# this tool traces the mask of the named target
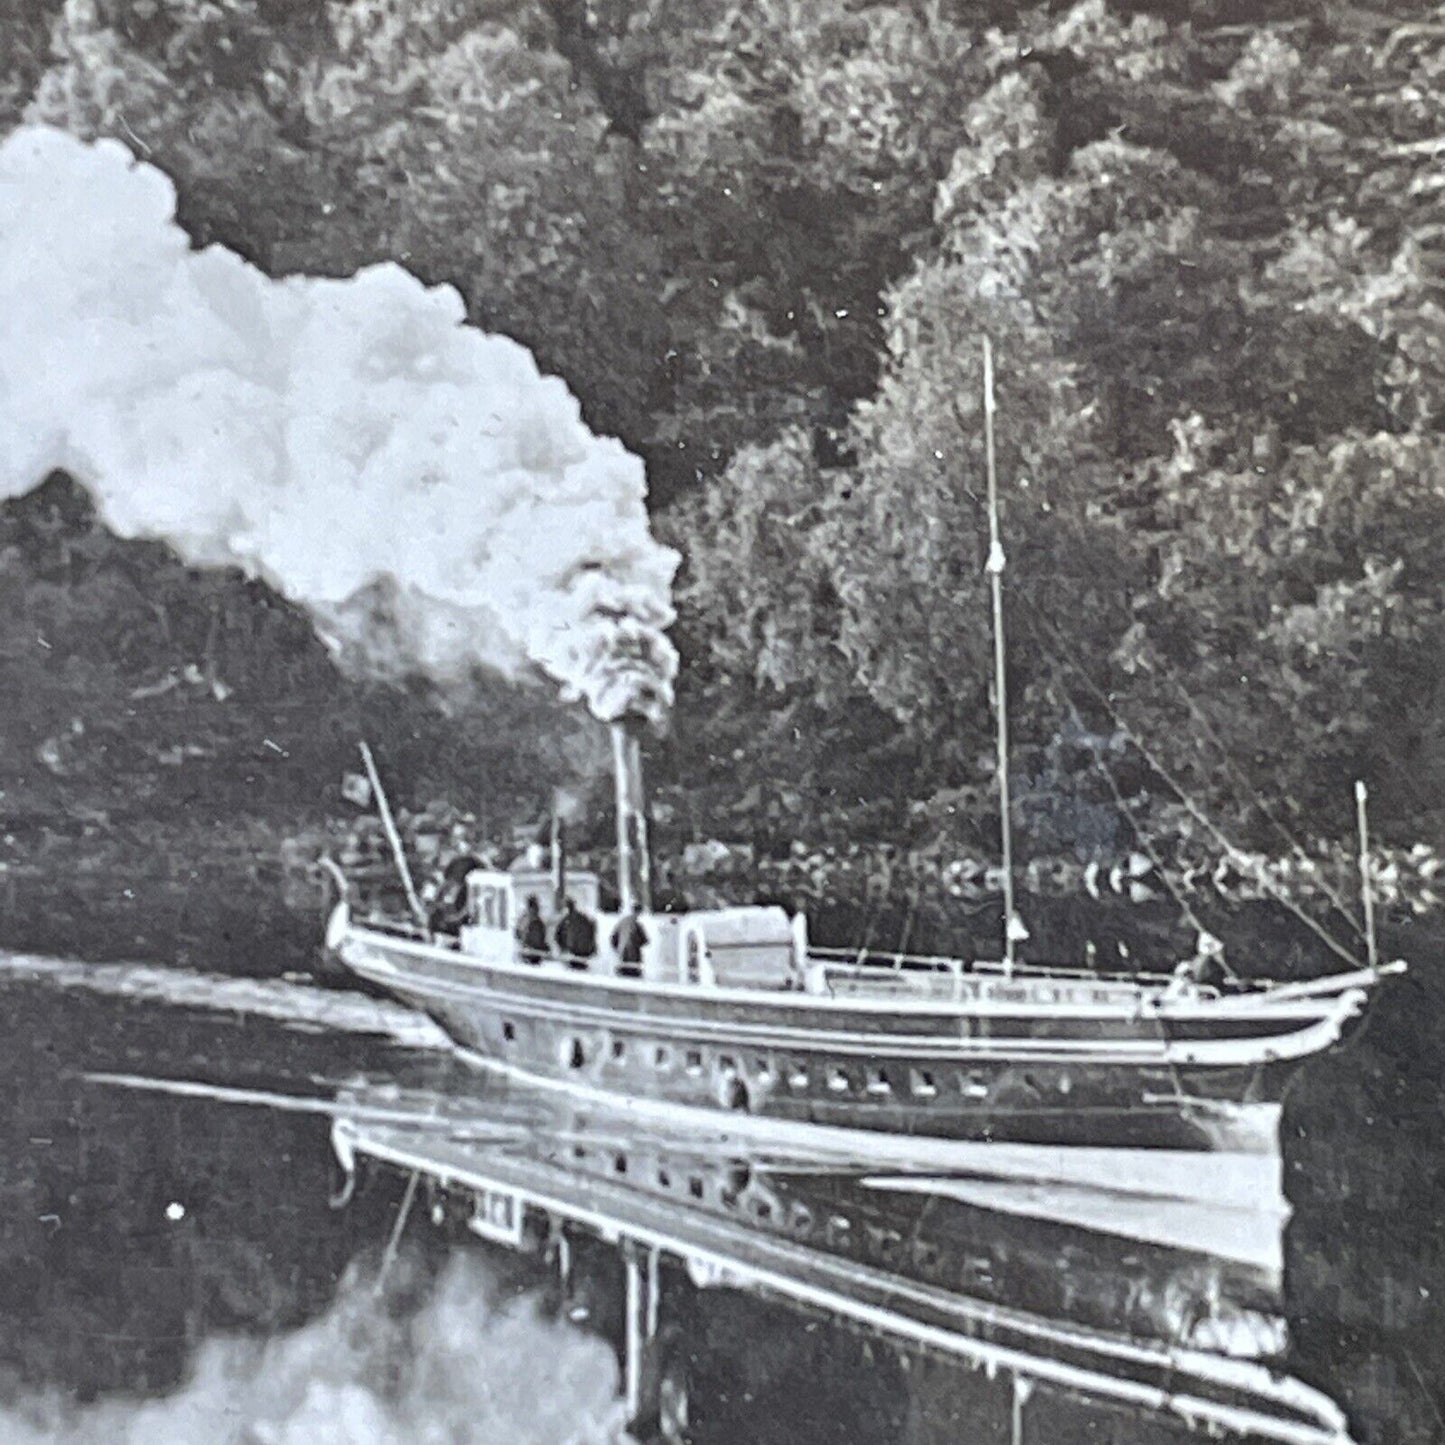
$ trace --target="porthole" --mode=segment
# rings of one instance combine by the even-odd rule
[[[737,1163],[728,1168],[720,1190],[720,1196],[724,1205],[730,1208],[735,1206],[741,1197],[748,1189],[752,1181],[752,1172],[747,1164]]]
[[[903,1248],[903,1237],[897,1230],[871,1224],[867,1229],[869,1249],[873,1256],[890,1265],[896,1262]]]
[[[926,1279],[936,1279],[941,1273],[944,1263],[944,1257],[941,1249],[931,1241],[923,1240],[915,1240],[913,1244],[913,1265]]]
[[[626,1175],[628,1171],[628,1162],[626,1156],[622,1154],[618,1154],[614,1157],[613,1164],[614,1173],[621,1175]]]
[[[504,1021],[502,1027],[503,1040],[510,1043],[515,1041],[516,1035],[515,1025],[510,1021]]]

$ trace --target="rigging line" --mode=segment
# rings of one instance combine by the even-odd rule
[[[1094,696],[1148,764],[1176,794],[1192,818],[1210,834],[1236,864],[1247,865],[1251,861],[1199,807],[1172,774],[1126,722],[1103,691],[1080,666],[1067,657],[1057,630],[1039,612],[1037,608],[1030,605],[1029,610],[1033,620],[1052,635],[1061,651],[1045,648],[1053,660],[1074,671],[1087,690]],[[1264,869],[1249,868],[1257,882],[1325,944],[1336,955],[1354,967],[1359,967],[1359,959],[1340,943],[1316,920],[1306,913],[1276,885]]]
[[[1116,805],[1129,821],[1138,841],[1150,859],[1155,869],[1188,923],[1201,935],[1213,936],[1212,931],[1204,925],[1191,905],[1173,883],[1163,860],[1137,818],[1132,806],[1124,797],[1112,773],[1104,763],[1098,750],[1090,748],[1092,764],[1105,782]],[[1071,714],[1082,733],[1084,729],[1077,707],[1064,689]]]
[[[1253,798],[1265,818],[1288,845],[1297,859],[1315,871],[1317,866],[1287,827],[1276,816],[1232,757],[1205,714],[1178,678],[1171,672],[1167,671],[1160,675],[1167,677],[1205,735],[1218,751],[1226,767],[1240,784]],[[1327,878],[1320,872],[1317,883],[1320,890],[1357,936],[1363,940],[1365,935],[1361,926]]]

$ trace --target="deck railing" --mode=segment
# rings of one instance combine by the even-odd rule
[[[832,970],[854,968],[873,974],[889,970],[922,972],[978,974],[1007,976],[1010,968],[1001,960],[963,959],[948,956],[901,954],[881,950],[867,951],[810,946],[809,955]],[[1019,963],[1012,965],[1012,974],[1026,978],[1051,977],[1091,983],[1113,983],[1129,985],[1167,984],[1173,975],[1155,972],[1098,971],[1080,967]]]

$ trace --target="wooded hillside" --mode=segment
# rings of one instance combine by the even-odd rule
[[[382,258],[462,289],[477,324],[521,339],[581,397],[589,420],[648,458],[656,531],[683,550],[680,705],[651,767],[678,837],[945,839],[982,848],[992,836],[979,346],[986,333],[996,353],[1020,824],[1033,851],[1118,853],[1134,843],[1112,789],[1153,837],[1191,826],[1171,787],[1127,740],[1131,733],[1242,842],[1267,845],[1279,820],[1306,837],[1346,834],[1356,775],[1372,782],[1379,827],[1396,842],[1433,838],[1445,813],[1445,405],[1445,10],[1414,0],[1375,10],[1323,0],[1196,0],[1015,6],[984,0],[695,0],[68,0],[53,7],[3,0],[0,114],[118,138],[176,178],[186,227],[280,273],[343,273]],[[326,659],[306,663],[314,697],[279,675],[312,648],[291,618],[235,581],[188,581],[157,551],[61,565],[23,539],[9,566],[6,672],[29,675],[36,608],[63,608],[74,631],[66,695],[150,685],[189,663],[203,670],[188,728],[210,755],[230,749],[203,660],[241,628],[265,736],[309,698],[285,745],[334,788],[333,718]],[[520,776],[543,798],[560,754],[519,742],[540,713],[524,696],[509,728],[486,727],[489,777]],[[155,622],[138,639],[110,637],[115,585],[106,567],[137,570]],[[400,786],[418,795],[482,770],[438,745],[415,750]],[[180,763],[201,799],[211,776],[201,759]]]

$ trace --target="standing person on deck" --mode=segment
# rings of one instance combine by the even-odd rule
[[[559,951],[572,968],[587,969],[588,962],[596,952],[596,929],[593,921],[579,910],[571,898],[563,898],[563,913],[555,933],[555,940]]]
[[[521,956],[524,963],[538,965],[547,951],[548,942],[546,924],[540,913],[539,901],[536,895],[528,895],[523,913],[518,921],[516,935],[521,947]]]
[[[619,961],[618,975],[626,977],[641,977],[643,952],[649,941],[648,935],[635,913],[629,912],[620,918],[611,935],[611,946]]]

